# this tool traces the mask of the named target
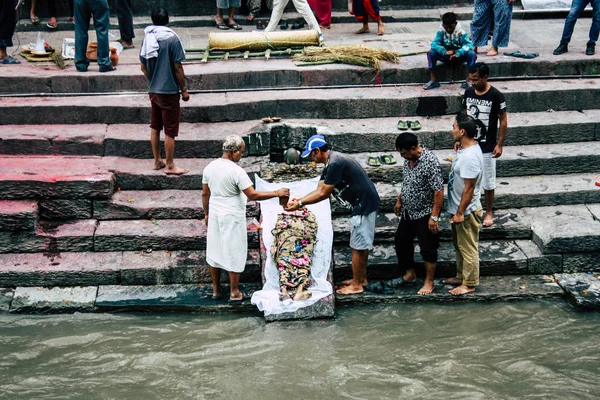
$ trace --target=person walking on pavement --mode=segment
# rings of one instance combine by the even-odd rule
[[[352,252],[352,267],[353,279],[345,282],[346,286],[336,290],[339,295],[348,295],[362,293],[367,282],[367,265],[369,250],[373,248],[376,217],[380,201],[379,196],[373,183],[357,161],[349,156],[331,150],[323,135],[312,135],[306,143],[305,149],[301,156],[305,158],[309,156],[317,163],[325,164],[317,189],[301,198],[290,200],[285,208],[286,211],[294,211],[306,205],[317,203],[329,198],[335,189],[341,191],[341,197],[353,206],[351,222],[350,245]]]
[[[145,29],[145,34],[140,53],[141,70],[149,82],[149,96],[151,104],[151,142],[154,159],[154,169],[158,170],[164,168],[167,175],[181,175],[190,171],[175,166],[174,161],[175,138],[178,137],[180,120],[180,92],[182,100],[187,102],[190,97],[187,89],[184,71],[182,63],[185,59],[185,52],[182,44],[177,34],[168,27],[169,17],[167,10],[163,8],[158,8],[152,11],[151,17],[153,24]],[[165,149],[166,163],[161,159],[160,144],[160,131],[164,128],[165,134]]]
[[[74,0],[75,10],[75,56],[74,58],[76,69],[81,72],[87,72],[90,61],[86,56],[88,41],[88,34],[90,19],[92,16],[97,39],[97,60],[100,72],[109,72],[115,70],[110,60],[109,43],[108,34],[110,21],[109,20],[109,8],[107,0]]]
[[[245,141],[237,135],[230,135],[224,140],[222,157],[211,162],[203,171],[202,184],[202,200],[205,217],[205,223],[207,227],[206,261],[209,265],[213,284],[213,299],[218,300],[224,296],[224,290],[220,283],[221,270],[228,271],[230,284],[230,302],[241,303],[244,299],[244,295],[239,289],[240,275],[245,268],[248,250],[246,220],[246,205],[247,199],[255,201],[266,200],[276,197],[289,197],[289,189],[281,188],[273,192],[259,192],[255,190],[245,170],[237,164],[240,160],[245,150]]]
[[[462,105],[467,114],[478,120],[483,124],[484,128],[479,129],[475,138],[479,143],[483,153],[484,165],[482,184],[485,194],[485,203],[486,211],[483,226],[488,227],[494,224],[493,213],[493,208],[496,184],[496,159],[502,156],[504,143],[508,124],[506,99],[502,93],[488,83],[489,69],[485,63],[474,63],[468,70],[468,78],[473,86],[466,89],[463,98]]]
[[[395,247],[399,266],[406,269],[405,274],[393,282],[393,286],[413,286],[417,280],[414,263],[414,239],[417,237],[425,268],[426,276],[424,285],[417,293],[421,295],[427,295],[432,293],[434,289],[434,277],[438,255],[439,239],[439,218],[443,201],[443,177],[439,161],[435,154],[418,143],[418,139],[416,135],[407,132],[399,135],[396,140],[396,149],[404,159],[403,176],[401,192],[394,207],[395,214],[401,219],[395,237]]]
[[[483,171],[483,157],[481,149],[475,138],[478,130],[476,120],[464,113],[460,113],[454,122],[452,133],[454,141],[459,144],[460,149],[453,159],[448,182],[448,213],[452,215],[450,221],[452,232],[452,238],[455,251],[457,273],[455,277],[444,280],[444,284],[458,286],[448,292],[454,295],[458,296],[474,292],[479,284],[479,234],[481,219],[483,213],[480,201],[480,195]]]
[[[562,37],[559,45],[553,52],[554,55],[560,55],[568,52],[568,45],[571,39],[575,25],[579,17],[587,5],[591,3],[593,12],[592,23],[589,32],[589,40],[586,46],[585,55],[595,55],[595,46],[600,34],[600,0],[572,0],[571,9],[565,21]]]

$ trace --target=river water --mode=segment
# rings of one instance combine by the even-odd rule
[[[600,395],[600,313],[578,313],[563,301],[536,301],[517,303],[454,304],[402,304],[340,308],[335,320],[265,324],[262,318],[236,315],[214,316],[187,314],[84,314],[49,316],[0,314],[0,399],[260,399],[598,399]]]

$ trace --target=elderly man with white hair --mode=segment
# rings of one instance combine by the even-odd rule
[[[244,271],[248,252],[246,218],[246,206],[247,198],[253,200],[265,200],[277,197],[289,197],[289,189],[282,188],[272,192],[259,192],[255,190],[250,179],[244,169],[237,165],[245,150],[245,143],[242,138],[236,135],[226,137],[223,147],[222,157],[213,161],[203,170],[203,189],[202,198],[207,228],[207,243],[206,260],[209,265],[213,284],[213,299],[217,300],[223,297],[224,290],[220,283],[221,269],[229,271],[230,287],[230,303],[241,303],[245,297],[239,289],[240,274]]]

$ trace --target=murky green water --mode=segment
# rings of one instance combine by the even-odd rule
[[[5,399],[298,399],[559,399],[597,399],[600,395],[600,313],[577,313],[560,300],[540,302],[448,305],[432,304],[407,304],[341,308],[335,320],[265,324],[261,318],[235,316],[95,314],[51,316],[30,316],[0,315],[0,398]]]

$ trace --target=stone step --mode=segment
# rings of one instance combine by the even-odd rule
[[[452,114],[460,110],[460,103],[463,92],[457,84],[443,86],[436,91],[424,92],[420,86],[390,87],[379,87],[332,89],[300,89],[283,92],[276,90],[266,90],[259,93],[250,92],[222,93],[206,93],[201,96],[192,96],[189,101],[182,104],[182,122],[214,122],[256,120],[268,115],[278,115],[286,119],[295,118],[327,119],[376,118],[419,115],[424,116]],[[81,96],[71,97],[34,97],[25,102],[18,98],[0,98],[0,105],[5,111],[5,116],[0,123],[8,125],[23,124],[89,124],[147,123],[150,119],[150,108],[146,94],[132,95]],[[589,78],[585,80],[565,79],[559,80],[512,81],[495,83],[496,87],[505,94],[509,108],[523,112],[539,112],[551,109],[562,111],[593,109],[600,100],[600,79]]]
[[[147,285],[211,283],[211,276],[205,257],[205,251],[178,251],[170,252],[166,251],[140,252],[63,252],[58,254],[30,253],[22,253],[0,254],[0,287],[114,285]],[[241,275],[241,282],[260,282],[261,266],[259,251],[255,249],[249,249],[245,270]],[[228,282],[228,274],[223,271],[222,282]]]
[[[581,173],[598,173],[600,162],[600,141],[596,142],[521,146],[504,146],[502,155],[497,161],[497,178],[539,175],[551,175]],[[382,165],[378,167],[368,166],[368,157],[389,154],[391,152],[374,152],[353,154],[353,156],[366,171],[373,181],[391,183],[403,181],[403,160],[397,152],[391,151],[399,161],[393,165]],[[435,150],[441,165],[445,180],[448,177],[452,163],[452,159],[455,155],[453,149]]]
[[[109,199],[116,190],[158,190],[169,189],[200,190],[202,186],[202,175],[204,167],[214,159],[176,159],[177,166],[189,169],[190,173],[180,176],[168,176],[161,170],[153,170],[153,161],[118,157],[60,156],[5,156],[0,159],[0,199],[57,199],[70,200]],[[243,157],[239,163],[249,174],[252,180],[266,159],[262,157]],[[91,203],[82,202],[79,206],[91,210]]]
[[[16,231],[12,232],[8,231],[0,232],[0,253],[32,253],[41,252],[51,254],[62,252],[83,252],[94,251],[94,233],[96,229],[97,220],[83,220],[71,221],[66,223],[46,222],[40,223],[36,230],[31,232]]]
[[[31,201],[0,201],[0,231],[33,231],[36,229],[38,220],[38,203]]]
[[[94,200],[93,205],[93,215],[96,220],[142,219],[203,219],[202,190],[165,190],[153,191],[131,190],[122,190],[115,193],[110,200]],[[247,217],[259,217],[259,207],[257,202],[249,201],[247,205]]]
[[[497,179],[497,186],[495,193],[494,209],[522,208],[527,207],[549,207],[563,205],[600,203],[600,188],[594,184],[594,174],[587,174],[543,175],[515,177],[505,177]],[[399,192],[399,186],[385,183],[379,183],[375,185],[381,199],[380,212],[392,212]],[[338,213],[347,212],[334,206],[333,212]],[[444,193],[447,197],[447,187]],[[447,209],[444,204],[443,210]]]
[[[231,131],[241,135],[247,142],[247,155],[254,156],[271,155],[272,161],[281,161],[283,151],[289,147],[303,148],[305,141],[316,132],[325,134],[336,150],[348,153],[378,152],[384,149],[394,150],[396,137],[402,132],[397,129],[398,117],[378,118],[326,120],[320,119],[287,119],[275,124],[264,124],[257,120],[211,123],[182,123],[177,141],[176,158],[213,158],[219,156],[223,140]],[[148,124],[93,124],[59,125],[7,125],[0,134],[0,155],[92,155],[147,159],[153,157],[149,142]],[[568,111],[520,113],[509,112],[510,130],[505,142],[505,146],[516,146],[596,141],[600,140],[600,130],[597,126],[600,119],[600,110]],[[421,143],[430,149],[448,149],[453,147],[450,131],[455,115],[422,118],[409,116],[404,119],[421,121],[422,129],[418,131],[409,131],[418,135]]]
[[[224,299],[216,301],[212,299],[212,284],[195,284],[191,285],[120,286],[87,286],[65,287],[17,287],[13,292],[9,313],[72,313],[78,311],[90,312],[97,311],[101,312],[122,310],[137,311],[189,311],[209,313],[230,312],[258,313],[256,308],[247,300],[240,304],[229,304],[227,295]],[[259,284],[246,283],[240,285],[240,289],[250,294],[259,289]],[[227,292],[229,285],[224,285]]]
[[[40,224],[35,232],[22,232],[0,231],[0,253],[34,253],[41,252],[51,254],[63,252],[162,250],[203,250],[206,246],[206,228],[204,220],[192,219],[131,220],[97,221],[92,219],[63,222],[46,221]],[[248,245],[252,248],[258,248],[258,234],[251,217],[246,220],[248,228]]]
[[[394,151],[396,138],[402,131],[397,130],[398,117],[386,118],[342,119],[320,120],[322,119],[285,120],[280,123],[267,126],[271,133],[271,157],[291,147],[302,148],[309,137],[316,133],[324,134],[330,143],[336,150],[347,153],[379,152],[383,150]],[[508,111],[509,131],[505,140],[505,146],[517,146],[551,144],[559,144],[600,140],[600,110],[587,110],[583,111],[549,111],[524,113]],[[451,130],[455,115],[433,116],[424,118],[415,116],[401,117],[406,120],[418,120],[422,126],[420,131],[408,131],[417,135],[421,144],[430,149],[449,149],[453,147]]]
[[[559,272],[563,269],[562,259],[561,255],[544,255],[534,243],[528,240],[491,240],[480,241],[480,275],[484,276],[549,274]],[[398,266],[398,262],[393,244],[381,244],[376,246],[370,251],[367,274],[370,280],[397,278],[404,270],[404,266]],[[454,276],[456,269],[454,248],[451,242],[441,242],[438,251],[438,258],[436,276],[443,277]],[[334,274],[336,282],[352,277],[351,262],[351,249],[347,246],[334,246]],[[422,272],[422,260],[416,246],[415,257],[418,274]]]
[[[204,220],[190,219],[168,220],[138,220],[100,221],[94,235],[94,251],[132,251],[149,249],[156,250],[202,250],[206,248],[206,227]],[[248,245],[252,248],[258,248],[258,233],[252,222],[252,219],[248,219]]]
[[[435,301],[436,302],[462,302],[466,301],[477,302],[531,300],[549,298],[560,298],[564,296],[564,292],[550,275],[528,275],[523,276],[482,276],[476,292],[463,296],[454,296],[447,292],[454,286],[445,285],[439,280],[435,282],[434,293],[425,296],[416,294],[420,287],[402,287],[393,289],[386,293],[375,293],[366,291],[357,295],[336,295],[336,302],[340,305],[386,303]]]
[[[3,127],[0,137],[0,154],[15,155],[74,155],[111,156],[133,158],[153,158],[150,142],[150,130],[147,124],[119,124],[111,125],[101,124],[45,125],[11,125]],[[197,124],[184,123],[180,124],[180,134],[177,138],[176,158],[215,158],[221,155],[223,141],[231,132],[235,132],[247,141],[247,155],[267,155],[269,148],[268,133],[263,129],[261,120],[242,123]],[[164,156],[164,144],[160,146]]]
[[[0,199],[13,199],[56,198],[75,199],[98,198],[109,198],[114,191],[114,175],[106,169],[104,159],[99,157],[54,157],[32,156],[5,156],[0,159]]]
[[[185,64],[186,78],[193,98],[204,96],[211,92],[269,90],[276,88],[285,88],[372,85],[410,85],[420,91],[423,83],[427,81],[428,74],[425,54],[401,56],[399,63],[384,63],[380,71],[358,66],[344,65],[299,66],[289,59],[275,58],[268,60],[239,60],[231,59],[226,62],[199,63],[192,58],[201,58],[203,53],[188,53],[191,62]],[[70,67],[58,73],[51,69],[9,69],[0,78],[0,93],[9,95],[101,93],[136,92],[142,94],[147,102],[147,81],[139,69],[137,59],[127,61],[124,56],[117,70],[108,75],[91,69],[84,75]],[[595,76],[597,71],[595,60],[583,54],[567,53],[559,61],[549,52],[541,52],[539,48],[526,49],[521,46],[509,50],[536,51],[543,53],[532,61],[501,55],[484,61],[489,65],[492,84],[499,85],[502,80],[524,77],[544,77]],[[387,39],[384,47],[402,53],[402,41],[429,43],[432,33],[418,35],[395,34]],[[466,74],[466,65],[448,68],[440,64],[436,70],[440,82],[464,81]],[[337,44],[348,44],[348,39],[341,36],[331,40]],[[132,122],[125,118],[117,123]],[[271,108],[267,113],[278,111]],[[514,107],[509,110],[522,110]],[[425,47],[420,51],[428,51]]]
[[[523,210],[524,214],[532,221],[533,241],[539,246],[543,253],[569,253],[568,262],[569,266],[588,263],[588,271],[600,265],[600,204],[581,204],[581,205],[529,208]]]
[[[228,312],[245,312],[259,315],[257,309],[247,300],[240,304],[229,304],[227,298],[216,301],[211,298],[212,286],[205,284],[192,285],[121,286],[111,285],[44,288],[46,287],[18,287],[14,289],[0,289],[3,300],[0,304],[0,309],[14,313],[53,313],[82,311],[87,312],[126,311],[148,311],[155,312],[176,311],[213,313]],[[417,288],[399,288],[388,294],[377,294],[370,292],[349,296],[335,295],[337,305],[432,301],[445,302],[456,302],[509,301],[556,298],[564,297],[565,292],[555,281],[554,277],[547,275],[534,276],[518,276],[482,277],[476,292],[467,296],[452,296],[446,292],[452,287],[438,284],[432,295],[424,296],[416,295]],[[578,304],[582,309],[596,310],[599,308],[598,301],[598,285],[592,281],[583,283],[589,289]],[[575,274],[561,274],[559,283],[570,293],[580,287],[585,277]],[[250,295],[260,289],[260,284],[240,284],[240,289]]]
[[[498,210],[495,214],[495,223],[490,227],[481,229],[480,234],[480,240],[489,240],[522,239],[527,240],[532,239],[531,220],[528,214],[527,217],[522,209],[504,209]],[[393,243],[399,223],[399,218],[392,213],[378,213],[376,221],[375,242],[379,244],[386,243]],[[334,243],[339,244],[348,244],[350,239],[351,216],[337,215],[333,217]],[[443,241],[451,241],[451,228],[448,218],[441,218],[439,223],[440,233],[440,239]]]

